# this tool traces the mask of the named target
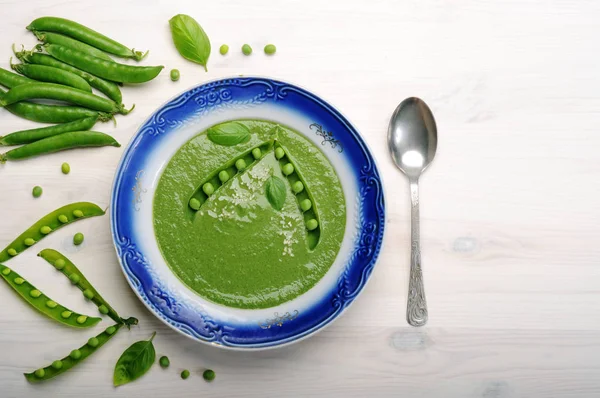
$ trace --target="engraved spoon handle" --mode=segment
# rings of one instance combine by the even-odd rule
[[[411,264],[410,271],[409,290],[407,304],[407,322],[412,326],[416,327],[426,325],[428,318],[428,314],[425,295],[421,264],[420,240],[419,192],[418,187],[418,180],[410,180],[411,200]]]

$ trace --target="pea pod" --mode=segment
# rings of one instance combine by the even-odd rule
[[[57,68],[42,65],[28,64],[11,64],[11,67],[17,72],[30,78],[40,82],[46,82],[64,85],[76,88],[83,91],[92,92],[91,86],[82,78],[70,72]]]
[[[25,100],[36,99],[49,99],[63,101],[98,111],[102,112],[127,114],[130,111],[125,110],[122,105],[118,105],[113,101],[81,90],[52,83],[29,83],[19,85],[6,92],[0,99],[0,106],[4,106]]]
[[[42,293],[17,273],[4,265],[0,263],[0,274],[3,280],[31,306],[48,317],[58,322],[72,327],[81,328],[88,328],[93,326],[99,322],[101,318],[87,316],[76,313],[57,303]]]
[[[44,45],[45,50],[52,56],[57,59],[68,64],[102,78],[116,82],[127,83],[143,83],[154,79],[165,66],[135,66],[106,61],[67,47],[50,44],[51,45]]]
[[[38,242],[49,234],[62,227],[80,219],[104,215],[105,213],[102,209],[93,203],[85,202],[76,202],[61,207],[43,217],[30,227],[0,252],[0,263],[20,254],[30,246]],[[33,244],[29,245],[24,242],[28,239],[33,240]],[[26,242],[31,244],[31,241]]]
[[[103,35],[83,25],[67,19],[54,17],[41,17],[31,22],[27,29],[31,31],[47,31],[59,33],[71,37],[108,53],[125,58],[132,58],[139,62],[143,58],[148,54],[131,49],[118,42]]]
[[[123,325],[121,324],[116,324],[109,327],[101,333],[96,336],[89,339],[86,344],[82,346],[78,349],[74,350],[68,355],[60,360],[55,361],[50,365],[46,367],[38,369],[33,372],[23,374],[28,381],[33,383],[45,381],[53,378],[71,369],[94,353],[114,336]]]
[[[306,181],[298,168],[296,161],[292,159],[288,150],[277,142],[275,145],[275,155],[278,160],[283,173],[291,187],[295,195],[299,209],[303,214],[307,236],[307,243],[310,250],[314,250],[320,240],[321,230],[319,213],[313,196]]]
[[[86,298],[90,300],[99,308],[100,312],[107,315],[116,322],[120,323],[124,322],[118,314],[98,292],[92,285],[78,268],[66,257],[57,251],[50,249],[43,249],[38,255],[49,263],[71,280],[76,279],[78,280],[77,286],[83,293]],[[75,274],[77,278],[74,277]]]
[[[14,53],[21,62],[49,66],[62,69],[78,75],[87,81],[92,87],[97,89],[118,104],[122,104],[122,94],[117,84],[105,80],[60,61],[47,54],[42,54],[31,51],[23,51]]]
[[[111,58],[104,52],[96,48],[78,40],[69,37],[64,35],[52,32],[35,31],[33,32],[39,41],[44,43],[55,44],[71,48],[91,55],[98,58],[113,62],[112,58]]]
[[[31,143],[39,140],[71,131],[85,131],[91,129],[98,120],[98,116],[94,116],[58,125],[39,128],[14,132],[5,136],[0,136],[0,146],[18,145]]]
[[[34,83],[35,81],[26,77],[16,74],[2,68],[0,68],[0,84],[8,88],[12,88],[21,84]]]

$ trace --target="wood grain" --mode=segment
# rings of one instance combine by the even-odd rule
[[[293,81],[323,96],[347,115],[362,133],[377,159],[386,185],[388,212],[387,236],[381,258],[363,295],[339,321],[309,340],[281,349],[255,353],[227,352],[193,342],[156,321],[134,295],[122,275],[111,242],[108,216],[72,225],[47,238],[42,245],[64,251],[121,313],[140,317],[140,327],[119,335],[80,367],[48,384],[29,386],[21,374],[48,363],[87,340],[89,335],[53,324],[23,305],[8,289],[0,288],[0,380],[2,397],[150,397],[176,394],[181,397],[418,397],[431,398],[600,397],[600,207],[597,202],[600,191],[600,90],[598,50],[600,3],[592,0],[459,1],[428,0],[322,1],[313,0],[278,2],[265,0],[216,2],[118,1],[0,0],[2,67],[7,68],[12,43],[34,45],[34,37],[23,28],[37,16],[54,15],[75,19],[141,50],[152,50],[145,64],[164,64],[166,71],[148,85],[123,88],[125,105],[136,104],[134,113],[98,127],[126,144],[146,117],[163,102],[193,85],[223,76],[258,74]],[[0,167],[0,242],[9,242],[35,219],[67,202],[85,200],[107,206],[114,172],[123,149],[107,148],[69,152]],[[421,181],[422,256],[430,319],[426,328],[414,329],[405,324],[409,258],[409,202],[407,181],[393,168],[386,149],[385,135],[389,117],[400,100],[413,94],[426,100],[436,116],[440,133],[438,156]],[[111,384],[113,366],[122,351],[135,340],[148,337],[156,329],[157,355],[168,354],[172,364],[168,371],[157,367],[137,382],[115,390]],[[211,37],[214,50],[206,72],[178,56],[169,36],[168,19],[178,12],[196,16]],[[9,262],[51,296],[84,313],[95,311],[68,282],[31,251]],[[0,110],[0,135],[35,125]],[[208,366],[218,373],[215,383],[204,383],[199,373]],[[262,47],[271,41],[279,47],[274,57],[263,56]],[[81,247],[72,247],[72,234],[81,231],[87,238]],[[166,73],[173,67],[181,70],[181,80],[173,84]],[[239,48],[246,42],[254,46],[254,55],[244,58]],[[65,177],[59,170],[63,160],[71,163],[72,173]],[[230,44],[230,53],[224,58],[215,50],[222,43]],[[30,196],[34,184],[45,188],[40,200]],[[194,374],[184,382],[177,374],[186,367]]]

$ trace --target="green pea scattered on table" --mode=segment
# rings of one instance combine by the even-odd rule
[[[251,55],[252,51],[252,49],[250,45],[246,44],[245,43],[242,47],[242,51],[244,55],[248,56]]]
[[[74,235],[73,240],[74,245],[78,245],[77,246],[82,244],[84,240],[84,234],[79,232]]]
[[[159,363],[162,368],[166,368],[169,367],[170,363],[170,361],[168,357],[167,356],[163,356],[159,359]]]
[[[69,163],[65,163],[67,162],[63,163],[62,162],[61,169],[62,173],[65,174],[65,175],[70,173],[70,167]]]
[[[264,50],[265,54],[270,55],[271,55],[275,54],[276,50],[276,46],[272,44],[267,44],[264,48]]]
[[[190,371],[186,369],[181,372],[181,378],[185,380],[186,379],[190,376]]]
[[[203,376],[204,380],[208,381],[212,381],[215,379],[215,375],[216,376],[214,371],[210,369],[208,369],[203,372]]]
[[[229,46],[226,44],[224,44],[220,46],[219,51],[221,55],[225,55],[227,54],[229,50]]]
[[[178,81],[180,77],[180,73],[178,69],[172,69],[170,72],[170,77],[173,82]]]
[[[38,198],[42,195],[43,191],[43,189],[39,186],[35,186],[32,191],[32,194],[34,198]]]

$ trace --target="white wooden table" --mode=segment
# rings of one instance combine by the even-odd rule
[[[66,252],[122,314],[138,316],[141,326],[118,336],[80,367],[44,385],[29,385],[21,374],[62,356],[85,341],[90,333],[67,329],[36,314],[5,288],[0,288],[0,397],[274,397],[422,397],[427,398],[600,397],[600,137],[600,56],[598,52],[600,4],[597,0],[451,1],[440,0],[302,1],[116,1],[0,0],[0,66],[7,69],[11,43],[33,45],[34,39],[24,28],[36,16],[55,15],[77,20],[139,49],[152,49],[146,64],[166,64],[166,71],[148,85],[124,88],[124,102],[137,105],[132,115],[118,118],[118,127],[103,123],[99,128],[126,144],[142,121],[164,101],[191,86],[217,77],[257,74],[288,80],[313,90],[337,106],[359,128],[377,158],[387,189],[388,228],[384,249],[365,292],[340,320],[313,338],[282,349],[249,353],[228,352],[196,343],[171,330],[152,316],[130,290],[119,268],[110,237],[108,216],[75,224],[47,238],[42,245]],[[39,217],[67,202],[86,200],[107,206],[114,170],[123,149],[107,148],[58,154],[0,167],[0,243],[2,247]],[[400,100],[413,94],[426,100],[436,114],[439,130],[438,157],[421,181],[423,261],[430,320],[426,328],[410,328],[405,321],[409,249],[409,209],[406,179],[393,167],[387,153],[385,136],[389,117]],[[172,358],[168,371],[155,366],[146,377],[116,390],[111,385],[114,364],[125,347],[157,330],[156,349]],[[201,22],[213,42],[209,72],[179,57],[171,42],[167,20],[177,13],[189,13]],[[54,298],[81,312],[94,311],[74,288],[31,250],[9,263]],[[35,125],[0,110],[0,135]],[[198,374],[205,366],[215,369],[218,380],[208,385]],[[270,41],[278,46],[277,56],[265,57],[261,48]],[[76,249],[70,242],[76,231],[85,233],[86,242]],[[255,48],[252,57],[244,57],[239,50],[245,41]],[[168,69],[179,68],[182,78],[176,84],[169,80]],[[230,44],[230,55],[223,57],[216,51],[221,43]],[[66,160],[72,165],[71,175],[62,175],[59,165]],[[33,185],[45,188],[40,200],[30,196]],[[178,373],[187,367],[194,375],[183,382]]]

